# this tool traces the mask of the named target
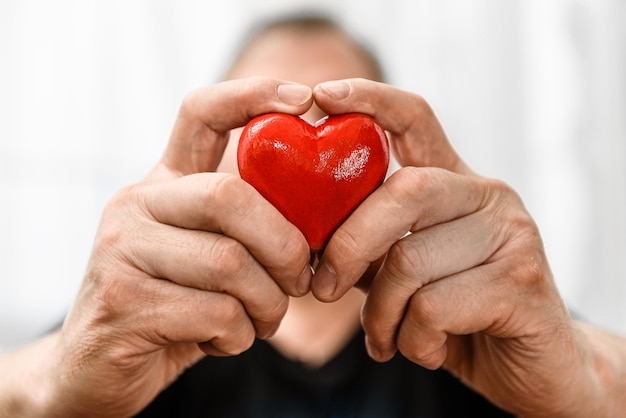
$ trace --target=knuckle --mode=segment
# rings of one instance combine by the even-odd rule
[[[206,177],[204,199],[205,213],[211,213],[218,210],[231,212],[235,217],[246,217],[252,211],[259,202],[259,196],[251,186],[239,177],[233,174],[218,173]]]
[[[411,298],[409,305],[409,310],[406,319],[414,324],[415,327],[437,329],[440,319],[440,306],[441,306],[434,296],[435,292],[431,292],[427,286],[418,290]]]
[[[132,213],[138,211],[137,202],[142,189],[137,185],[132,185],[124,188],[115,193],[105,206],[94,244],[85,279],[89,285],[85,288],[94,293],[95,297],[94,309],[96,321],[110,321],[129,312],[135,304],[135,297],[141,290],[141,280],[136,280],[141,274],[136,255],[133,250],[137,242],[138,232],[141,228],[141,217]]]
[[[513,243],[524,247],[529,246],[534,246],[534,244],[541,241],[539,230],[531,216],[526,211],[518,210],[513,210],[508,215],[506,220],[508,228],[507,229],[508,235]]]
[[[377,342],[378,345],[384,345],[394,339],[399,325],[395,320],[384,319],[379,316],[374,315],[370,312],[364,311],[361,317],[361,322],[363,329],[370,340]]]
[[[519,213],[523,212],[523,204],[517,192],[507,183],[499,179],[487,178],[481,178],[479,181],[483,182],[489,192],[485,194],[485,199],[490,199],[490,203],[497,206],[501,210],[505,208],[517,208]],[[489,205],[486,203],[482,204],[483,208]]]
[[[363,246],[349,228],[340,228],[333,234],[330,244],[328,245],[333,245],[335,251],[347,259],[358,259],[363,254],[364,250]]]
[[[398,134],[402,135],[411,130],[420,130],[420,127],[426,119],[434,117],[434,113],[430,105],[424,97],[416,93],[409,93],[407,96],[407,103],[411,110],[413,117],[407,119],[405,123],[398,127]]]
[[[116,261],[121,261],[129,264],[133,254],[132,250],[133,242],[137,239],[138,233],[141,229],[141,222],[142,215],[138,209],[137,203],[140,192],[138,186],[132,185],[118,191],[107,203],[103,211],[98,232],[94,241],[94,247],[93,254],[102,257],[109,257],[114,256]]]
[[[418,283],[419,272],[429,271],[429,266],[431,265],[430,252],[427,243],[417,234],[412,234],[409,239],[402,239],[392,246],[388,252],[385,264],[390,273],[389,280],[397,282],[395,284],[413,289],[421,287],[424,283]]]
[[[505,278],[510,281],[514,282],[517,286],[522,288],[525,292],[534,293],[539,289],[544,287],[546,283],[550,280],[550,276],[543,260],[538,254],[531,252],[525,252],[524,254],[520,254],[515,262],[509,268],[505,273]]]
[[[413,101],[413,103],[416,109],[423,111],[429,110],[431,109],[429,104],[424,97],[416,93],[411,93],[411,97]]]
[[[519,199],[519,198],[515,190],[506,182],[500,179],[494,178],[482,178],[482,180],[486,182],[496,191],[501,195],[507,195]]]
[[[237,193],[238,185],[236,176],[232,174],[221,174],[214,174],[210,176],[205,176],[204,180],[205,180],[204,188],[205,192],[204,197],[204,203],[208,208],[215,207],[216,203],[226,203],[238,198],[239,193]]]
[[[180,105],[179,110],[179,117],[184,118],[190,117],[195,115],[195,109],[197,108],[199,99],[202,94],[204,90],[203,88],[196,88],[187,93],[183,99]]]
[[[242,322],[247,320],[247,316],[243,307],[240,301],[233,297],[225,298],[224,299],[217,308],[218,312],[216,315],[220,322],[220,327],[222,330],[222,334],[229,334],[233,332],[236,333],[241,326]]]
[[[418,364],[424,365],[424,362],[427,357],[427,353],[422,344],[417,343],[412,340],[410,341],[404,338],[398,338],[397,344],[398,350],[401,353],[407,358],[414,362]]]
[[[245,310],[239,301],[234,298],[227,298],[220,304],[218,317],[219,319],[218,329],[215,336],[211,341],[223,352],[234,355],[243,352],[252,346],[256,335],[245,312]]]
[[[294,226],[284,229],[281,229],[281,233],[277,233],[266,237],[269,241],[267,246],[272,248],[272,256],[265,259],[265,266],[273,277],[280,281],[285,279],[290,280],[297,277],[301,273],[303,268],[309,263],[310,255],[310,250],[309,246],[301,232]]]
[[[220,210],[230,212],[232,218],[240,221],[252,216],[257,216],[262,213],[266,216],[270,216],[272,220],[282,219],[284,223],[276,223],[278,233],[265,236],[266,248],[272,248],[272,253],[281,255],[267,261],[268,267],[273,270],[277,268],[289,270],[290,275],[299,274],[304,263],[308,261],[310,254],[310,250],[301,232],[294,226],[286,228],[287,223],[277,210],[268,202],[250,185],[238,176],[227,174],[207,182],[205,205],[207,209],[215,211],[217,206]],[[223,228],[228,228],[225,224]]]
[[[301,232],[297,228],[293,227],[288,229],[284,234],[277,235],[278,242],[275,244],[278,254],[282,254],[280,259],[288,263],[288,267],[296,274],[300,273],[304,264],[310,259],[310,249]]]
[[[289,303],[288,297],[283,295],[276,303],[272,304],[269,308],[265,313],[265,320],[271,324],[275,324],[280,322],[287,312]]]
[[[137,212],[146,207],[145,200],[145,193],[144,186],[139,183],[126,186],[117,191],[109,200],[104,207],[102,218],[105,221],[113,221],[121,219],[130,218],[128,214],[135,212]]]
[[[425,348],[417,347],[408,343],[401,341],[398,344],[398,349],[405,357],[427,369],[434,370],[440,367],[445,360],[441,350],[431,351]]]
[[[446,352],[445,345],[447,338],[446,332],[439,329],[436,324],[430,324],[414,316],[408,315],[404,320],[397,337],[397,345],[398,349],[404,356],[425,367],[431,369],[435,369],[441,366],[446,356]]]
[[[432,108],[426,99],[422,96],[412,92],[411,97],[414,108],[422,120],[423,119],[428,118],[432,118],[434,115]],[[415,118],[414,120],[419,120],[419,118]]]
[[[91,283],[91,288],[95,290],[93,308],[91,311],[93,316],[91,319],[97,323],[106,323],[113,322],[117,319],[125,317],[134,306],[135,298],[138,294],[137,290],[130,286],[133,282],[132,278],[126,281],[124,273],[118,271],[105,273],[99,272],[93,272],[88,275],[88,279]]]
[[[422,96],[416,93],[413,93],[408,96],[410,105],[414,116],[409,121],[401,132],[401,134],[412,131],[417,132],[422,132],[425,126],[430,126],[433,120],[436,121],[435,113],[426,99]],[[426,137],[425,141],[432,138]]]
[[[211,271],[214,276],[221,277],[239,277],[244,270],[250,268],[250,264],[251,258],[248,252],[241,243],[224,235],[219,235],[213,243],[208,249],[202,251],[208,253],[204,258],[208,264],[207,271]]]
[[[288,298],[285,296],[276,301],[268,306],[254,318],[255,327],[258,335],[264,337],[267,330],[275,330],[287,312],[288,306]]]
[[[505,279],[518,285],[527,290],[535,289],[539,286],[543,286],[551,279],[551,275],[543,248],[543,244],[538,227],[530,215],[525,209],[519,196],[505,183],[498,181],[494,181],[493,186],[499,193],[500,199],[493,199],[499,202],[495,212],[494,216],[501,219],[502,226],[501,230],[503,245],[501,251],[506,260],[503,264],[501,274]]]
[[[247,110],[243,107],[239,108],[242,111],[246,110],[245,117],[249,118],[266,111],[267,100],[273,100],[276,96],[277,81],[275,79],[265,76],[260,76],[256,75],[245,79],[238,80],[239,86],[238,92],[240,99],[244,102],[249,104]]]
[[[234,354],[239,354],[251,348],[254,343],[256,335],[251,329],[249,331],[242,333],[240,341],[238,345],[232,352]]]
[[[125,233],[126,229],[124,223],[117,219],[106,223],[101,223],[99,230],[94,243],[94,254],[98,254],[102,252],[110,252],[114,249],[118,249],[122,247],[125,239]]]
[[[386,182],[390,196],[395,201],[402,205],[406,205],[407,199],[414,200],[426,200],[435,191],[439,191],[436,180],[441,169],[433,168],[427,168],[410,166],[406,166],[396,171]]]
[[[119,212],[127,211],[129,207],[137,203],[140,195],[140,185],[129,185],[117,191],[106,204],[103,210],[103,220],[114,220],[118,218]]]
[[[422,170],[420,168],[412,166],[406,166],[399,169],[395,172],[390,177],[387,181],[387,185],[393,189],[399,187],[403,189],[405,184],[419,185],[421,183],[423,175],[422,174]]]

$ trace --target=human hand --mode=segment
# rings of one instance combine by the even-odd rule
[[[335,301],[360,280],[368,294],[361,314],[369,354],[378,361],[387,361],[398,351],[416,363],[431,369],[443,366],[497,405],[517,414],[539,416],[577,416],[598,402],[592,389],[594,379],[588,347],[580,332],[576,331],[554,283],[537,227],[514,191],[504,183],[475,175],[453,150],[431,108],[421,97],[383,84],[357,79],[320,84],[313,90],[316,103],[328,114],[360,112],[373,116],[389,133],[391,146],[402,167],[360,205],[331,238],[312,282],[312,291],[321,301]],[[384,257],[384,262],[370,283],[361,278],[369,267]]]
[[[234,175],[213,172],[219,163],[231,129],[241,126],[254,116],[268,112],[303,113],[312,105],[311,90],[306,86],[286,84],[268,77],[222,82],[193,93],[182,104],[166,150],[161,160],[143,182],[123,189],[113,198],[104,211],[85,278],[74,305],[57,337],[53,352],[47,360],[51,368],[46,379],[48,412],[56,416],[126,416],[138,412],[185,369],[205,355],[234,355],[247,349],[257,337],[266,338],[275,331],[287,309],[289,295],[299,296],[307,291],[312,273],[308,264],[310,252],[303,235],[249,185]]]

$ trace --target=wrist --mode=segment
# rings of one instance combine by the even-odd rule
[[[614,417],[621,417],[626,409],[626,342],[621,338],[575,320],[574,328],[578,338],[583,367],[582,377],[580,381],[582,389],[579,397],[577,397],[576,408],[563,416],[574,417],[600,416],[609,418]]]
[[[54,406],[51,373],[51,369],[54,362],[50,360],[58,337],[58,333],[53,333],[4,356],[0,360],[0,372],[3,376],[0,382],[0,416],[23,417],[29,417],[36,416],[40,417],[53,416],[52,407]]]

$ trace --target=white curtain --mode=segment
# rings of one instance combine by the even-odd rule
[[[283,1],[233,0],[226,2],[188,1],[3,0],[0,11],[0,352],[29,340],[61,320],[80,284],[103,205],[118,188],[141,179],[159,156],[165,144],[179,104],[188,91],[219,79],[243,30],[256,18],[300,7],[328,8],[344,23],[370,41],[383,60],[391,83],[424,95],[434,107],[450,137],[465,159],[483,174],[504,179],[517,189],[541,228],[558,286],[571,308],[594,323],[626,334],[626,93],[626,2],[622,0],[485,0]]]

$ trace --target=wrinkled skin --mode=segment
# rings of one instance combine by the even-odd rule
[[[577,401],[577,389],[561,376],[572,374],[572,364],[582,366],[574,374],[582,373],[584,360],[577,349],[578,343],[570,318],[555,286],[536,226],[515,192],[504,183],[475,175],[456,154],[428,104],[420,96],[362,80],[348,80],[350,95],[341,100],[318,86],[315,97],[319,107],[330,114],[358,111],[370,114],[389,132],[391,145],[402,168],[366,200],[337,231],[326,248],[322,262],[312,283],[313,292],[322,300],[333,301],[357,283],[372,261],[385,257],[383,265],[370,283],[362,317],[370,355],[381,362],[390,359],[397,350],[416,363],[431,369],[443,366],[498,405],[518,413],[537,413],[545,408],[554,416]]]
[[[445,367],[497,405],[523,416],[617,416],[623,408],[624,341],[571,320],[555,287],[537,228],[514,191],[503,183],[475,175],[454,152],[429,105],[419,95],[360,78],[320,84],[312,90],[303,85],[285,87],[285,82],[271,78],[247,78],[218,84],[192,93],[183,103],[162,159],[144,180],[120,191],[105,209],[84,281],[62,329],[0,361],[4,379],[0,386],[0,412],[13,416],[125,416],[137,413],[182,372],[205,355],[234,355],[247,349],[255,339],[272,336],[287,311],[289,296],[301,296],[311,291],[320,301],[335,301],[357,284],[367,293],[361,316],[368,349],[374,360],[385,361],[397,351],[426,368]],[[359,112],[373,116],[389,134],[391,147],[402,167],[369,196],[332,236],[314,277],[309,267],[309,249],[302,234],[250,186],[234,175],[216,172],[231,129],[245,125],[254,116],[265,112],[305,113],[314,103],[327,114]],[[369,267],[383,259],[380,269]]]

